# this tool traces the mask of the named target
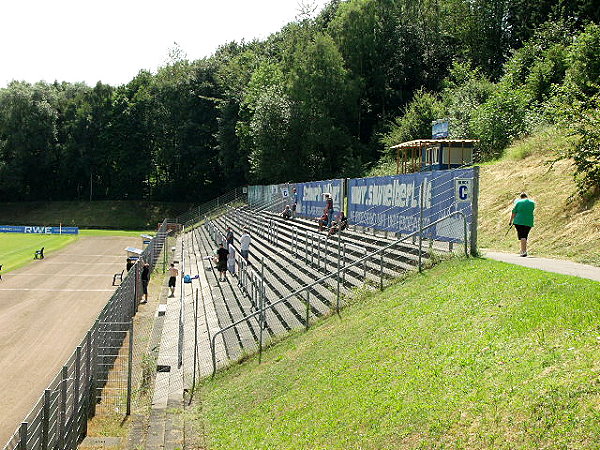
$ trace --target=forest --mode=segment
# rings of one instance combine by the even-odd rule
[[[180,48],[171,49],[169,62],[154,72],[142,71],[125,85],[115,86],[99,83],[93,86],[65,81],[29,83],[16,80],[0,90],[0,201],[122,199],[203,202],[237,186],[360,176],[375,172],[391,159],[388,147],[406,140],[431,137],[431,121],[447,117],[452,137],[481,139],[477,157],[481,161],[497,158],[513,139],[553,126],[577,138],[565,156],[575,160],[582,192],[597,191],[600,181],[600,8],[596,0],[333,0],[317,14],[301,10],[295,20],[264,40],[225,43],[209,57],[191,62]]]

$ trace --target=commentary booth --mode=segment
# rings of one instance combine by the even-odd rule
[[[420,139],[404,142],[391,147],[396,151],[396,173],[401,174],[458,168],[472,165],[475,145],[480,141],[472,139],[449,139],[449,128],[448,121],[441,120],[432,123],[432,139]]]

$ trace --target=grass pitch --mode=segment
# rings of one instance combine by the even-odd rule
[[[2,273],[6,273],[12,270],[16,269],[32,262],[35,251],[43,247],[45,255],[54,251],[59,250],[78,239],[78,235],[53,235],[31,234],[9,233],[0,233],[0,264],[2,264]],[[107,230],[80,230],[80,236],[126,236],[139,237],[142,233],[153,235],[155,232],[141,231]]]
[[[2,274],[23,266],[33,261],[35,251],[43,247],[45,248],[44,253],[45,255],[62,248],[78,239],[76,235],[53,235],[31,234],[7,233],[0,233],[0,264],[2,264]]]

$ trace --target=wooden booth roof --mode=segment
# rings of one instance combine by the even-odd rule
[[[474,144],[479,142],[479,140],[467,139],[419,139],[401,143],[391,147],[392,149],[409,148],[418,148],[426,146],[436,145],[443,144],[457,144],[460,146],[466,144]]]

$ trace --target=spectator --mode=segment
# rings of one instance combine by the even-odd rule
[[[176,280],[179,273],[177,268],[175,268],[174,263],[171,263],[169,271],[169,278],[168,285],[171,291],[169,297],[173,298],[174,296],[174,292],[176,285]]]
[[[229,248],[229,246],[233,244],[234,240],[234,236],[233,231],[231,228],[232,227],[227,227],[226,232],[226,236],[225,236],[227,244],[227,248]]]
[[[347,224],[347,219],[342,211],[338,216],[338,220],[332,222],[328,235],[330,236],[335,234],[336,232],[341,231],[342,231],[347,228],[348,222]]]
[[[324,193],[326,203],[325,208],[325,209],[327,213],[328,222],[327,223],[327,227],[330,227],[331,223],[333,219],[333,210],[334,212],[333,200],[330,193]]]
[[[328,217],[327,210],[325,209],[322,216],[321,217],[316,219],[319,226],[319,231],[322,231],[325,226],[326,228],[328,221]]]
[[[228,271],[233,275],[235,274],[235,250],[233,245],[230,245],[228,250],[227,267]]]
[[[286,205],[284,209],[281,214],[282,217],[286,220],[290,219],[292,216],[292,211],[290,207],[290,205]]]
[[[227,263],[229,253],[224,247],[222,243],[221,243],[218,250],[216,252],[216,259],[217,269],[219,272],[219,281],[226,281]]]
[[[126,260],[126,271],[129,272],[129,270],[133,267],[134,263],[135,262],[131,259],[133,258],[128,257]]]
[[[298,199],[297,189],[294,187],[292,190],[292,196],[293,200],[292,207],[292,217],[295,217],[296,215]]]
[[[535,202],[529,199],[526,193],[522,192],[519,200],[515,200],[510,220],[510,224],[515,226],[517,233],[518,240],[520,241],[520,257],[527,257],[527,242],[529,233],[534,224],[534,218]]]
[[[343,211],[340,211],[340,213],[338,216],[338,222],[340,231],[341,231],[345,230],[348,226],[348,219],[345,215]]]
[[[240,251],[241,255],[244,259],[244,260],[248,261],[249,251],[249,247],[251,243],[251,237],[248,232],[249,231],[245,228],[244,227],[243,233],[240,239]]]
[[[150,279],[150,271],[149,264],[146,262],[144,262],[141,274],[142,292],[144,297],[144,301],[139,302],[143,304],[147,303],[148,297],[148,286]]]

